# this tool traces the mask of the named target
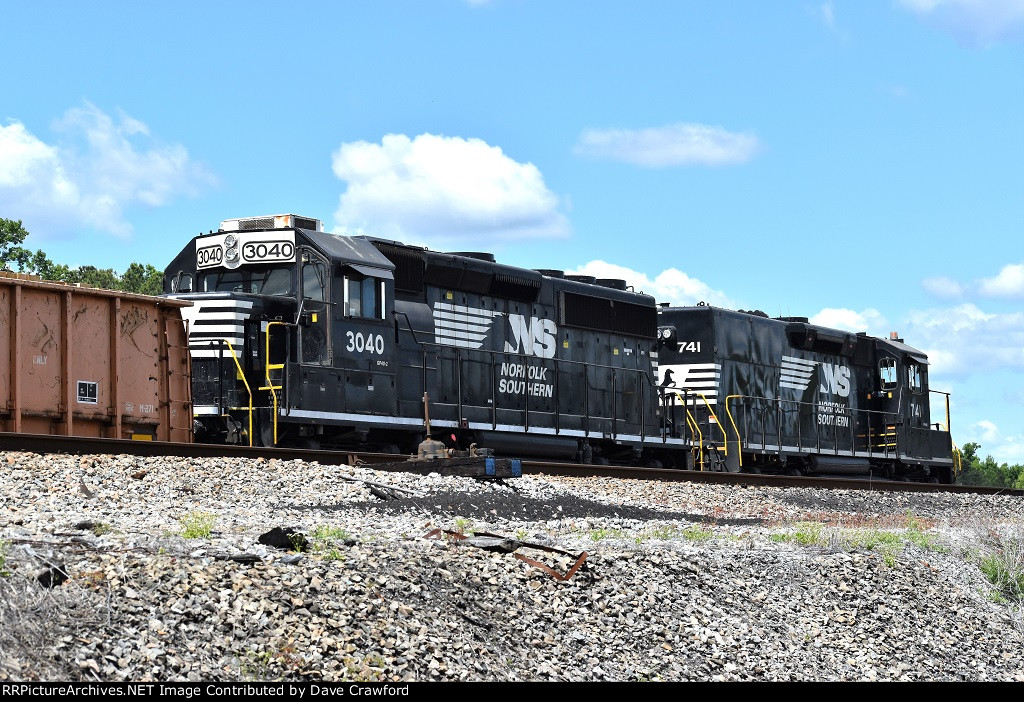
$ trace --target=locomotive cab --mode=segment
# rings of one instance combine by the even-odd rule
[[[366,414],[384,414],[394,411],[394,345],[388,332],[393,304],[393,265],[365,240],[325,233],[319,220],[290,215],[222,221],[218,232],[196,237],[167,267],[165,294],[194,302],[186,315],[193,370],[194,415],[197,440],[268,445],[287,444],[313,446],[325,441],[365,440],[367,432],[357,417],[326,420],[326,412],[348,401],[358,404]]]
[[[947,398],[945,423],[931,421],[931,394],[943,394],[929,388],[928,375],[928,361],[925,353],[906,345],[894,331],[888,339],[875,339],[876,385],[867,393],[873,447],[883,451],[898,447],[911,460],[921,462],[908,472],[911,477],[932,477],[944,482],[952,482],[951,467],[932,460],[951,456],[952,445],[949,429],[948,402]]]

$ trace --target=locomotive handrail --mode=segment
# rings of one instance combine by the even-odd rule
[[[269,321],[264,329],[265,339],[265,354],[264,361],[266,380],[266,386],[262,386],[257,389],[261,390],[265,390],[269,391],[272,397],[273,411],[273,443],[276,447],[277,439],[278,399],[276,390],[282,389],[284,380],[283,374],[282,377],[282,385],[274,385],[271,376],[271,370],[283,370],[287,362],[287,353],[285,363],[273,364],[270,361],[270,332],[272,326],[280,326],[289,327],[294,325],[279,321]]]
[[[710,417],[714,419],[716,424],[722,433],[725,440],[725,448],[724,455],[728,457],[728,436],[713,408],[704,394],[700,392],[696,393],[703,401],[709,411]]]
[[[566,364],[582,367],[584,375],[584,401],[583,430],[585,438],[590,436],[589,374],[591,368],[611,370],[613,387],[618,385],[617,373],[624,371],[650,380],[650,374],[643,368],[625,368],[603,364],[596,364],[568,359],[544,359],[520,352],[484,349],[469,349],[474,354],[486,354],[490,359],[491,368],[495,369],[497,356],[510,357],[527,361],[551,362],[555,364]],[[458,415],[457,423],[461,422],[462,407],[461,394],[463,348],[453,345],[419,340],[410,322],[407,328],[416,344],[421,347],[421,356],[422,384],[425,390],[427,373],[426,356],[428,348],[452,350],[456,357],[457,378],[456,382],[459,393],[456,403]],[[496,427],[498,406],[492,369],[491,379],[492,383],[492,428]],[[617,427],[618,421],[617,407],[613,404],[611,417],[603,417],[609,420],[612,426],[611,437],[615,439],[618,435]],[[529,396],[524,394],[524,430],[529,429]],[[556,429],[560,429],[561,412],[556,401],[554,414]],[[557,389],[560,375],[556,371],[554,384]],[[396,316],[400,314],[409,321],[407,313],[395,311]],[[641,394],[640,418],[644,420]],[[645,436],[644,432],[645,428],[641,426],[641,437]]]
[[[684,402],[683,407],[686,414],[687,423],[691,430],[691,434],[698,439],[697,446],[700,470],[703,471],[704,461],[703,435],[698,424],[689,409],[684,398],[677,393],[674,393]]]
[[[958,475],[962,470],[962,455],[960,451],[956,445],[951,441],[951,445],[953,450],[954,464],[954,477]]]
[[[945,431],[951,433],[950,428],[951,424],[950,419],[950,399],[951,393],[937,390],[929,389],[929,394],[938,394],[944,396],[946,417],[945,427]]]
[[[252,392],[244,373],[236,353],[231,343],[228,339],[225,338],[220,340],[226,344],[238,371],[238,375],[242,380],[246,389],[249,399],[249,403],[247,408],[243,407],[237,409],[247,409],[249,418],[249,430],[248,434],[249,446],[253,446],[253,412],[254,412]]]
[[[947,425],[938,424],[937,426],[942,426],[944,431],[950,434],[950,443],[952,450],[954,477],[962,471],[962,455],[952,438]],[[947,395],[950,393],[942,393]]]
[[[765,414],[772,409],[777,416],[776,423],[777,445],[782,448],[784,439],[782,415],[794,412],[797,419],[797,432],[795,438],[795,446],[800,453],[804,451],[803,432],[800,422],[803,408],[818,413],[820,405],[797,400],[741,395],[731,395],[726,398],[726,411],[736,427],[731,410],[728,405],[729,400],[738,399],[742,406],[760,414],[759,429],[753,433],[759,434],[761,449],[766,447],[767,424]],[[894,424],[890,423],[889,417],[899,417],[895,413],[881,410],[854,409],[847,407],[840,413],[833,414],[850,418],[850,451],[857,453],[856,418],[861,417],[867,421],[867,433],[865,437],[865,449],[870,457],[878,448],[885,456],[899,455],[899,437]],[[816,423],[814,433],[815,446],[808,448],[820,453],[822,438],[829,438],[833,441],[832,452],[838,454],[840,450],[839,427],[836,423],[832,425],[831,437],[823,437],[821,427]],[[750,445],[751,430],[747,421],[748,413],[743,412],[743,433],[736,429],[740,445]],[[885,433],[876,435],[872,428],[871,419],[877,416],[885,428]],[[885,442],[890,435],[893,442],[879,443],[876,447],[871,440],[877,436]]]
[[[742,468],[742,449],[741,438],[737,427],[735,421],[729,408],[729,401],[730,399],[742,397],[742,395],[730,395],[725,398],[724,405],[726,412],[732,426],[733,430],[736,434],[737,438],[737,453],[739,461],[739,467]],[[726,444],[726,455],[727,457],[728,445],[728,438]]]

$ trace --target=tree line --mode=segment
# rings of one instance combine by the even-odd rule
[[[1011,488],[1024,489],[1024,465],[1011,465],[1005,462],[1000,464],[990,455],[983,460],[977,455],[981,444],[970,442],[960,448],[962,463],[962,470],[956,482],[965,485],[980,485]]]
[[[158,296],[163,292],[163,273],[152,265],[132,262],[124,272],[119,274],[112,268],[103,269],[88,265],[74,267],[54,262],[41,250],[32,251],[23,245],[29,234],[21,220],[0,218],[0,268],[38,276],[44,280],[80,284],[92,287]]]

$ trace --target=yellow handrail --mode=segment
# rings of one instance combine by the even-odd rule
[[[696,435],[698,442],[697,442],[699,461],[699,470],[703,471],[704,463],[704,457],[703,438],[702,433],[695,419],[692,415],[689,410],[684,408],[686,414],[687,422],[690,427],[692,435]]]
[[[694,393],[701,398],[707,407],[712,418],[714,418],[715,422],[719,427],[723,434],[723,438],[725,441],[725,448],[724,455],[728,457],[728,436],[719,419],[704,394],[700,393]]]
[[[962,470],[962,455],[960,451],[953,440],[950,434],[950,441],[953,451],[954,472],[953,473],[954,479]],[[938,426],[942,428],[945,431],[949,433],[948,426],[939,423]]]
[[[730,395],[725,398],[725,405],[726,412],[737,438],[737,449],[739,460],[739,467],[742,467],[742,440],[734,419],[729,408],[729,400],[731,399],[744,397],[741,395],[736,394],[734,395]],[[728,439],[726,442],[726,454],[727,456]]]
[[[252,395],[251,390],[234,349],[230,341],[226,338],[222,340],[227,346],[235,363],[239,376],[243,382],[247,391],[249,398],[249,403],[247,408],[238,408],[248,410],[249,418],[249,429],[248,434],[249,446],[252,446],[253,438],[253,412]]]
[[[288,326],[286,323],[277,321],[268,322],[264,330],[265,336],[265,362],[266,386],[259,387],[260,390],[267,390],[271,393],[273,408],[273,443],[276,447],[277,439],[278,397],[276,391],[282,388],[282,385],[274,385],[270,374],[272,370],[280,370],[284,369],[285,364],[270,364],[270,328],[275,325],[284,326]]]
[[[674,392],[675,396],[679,398],[686,413],[686,417],[687,423],[691,431],[691,438],[697,438],[698,453],[700,470],[703,471],[704,459],[703,435],[695,419],[687,407],[687,400],[678,392]]]

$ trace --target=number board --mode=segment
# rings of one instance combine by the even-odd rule
[[[290,232],[261,232],[247,233],[241,232],[208,236],[196,240],[196,265],[199,270],[218,267],[236,268],[240,265],[285,262],[294,262],[296,257],[295,234]]]

